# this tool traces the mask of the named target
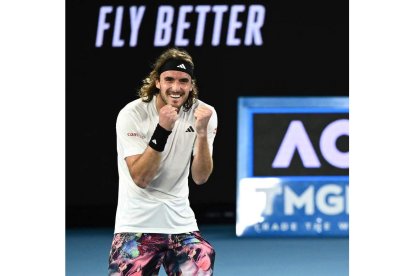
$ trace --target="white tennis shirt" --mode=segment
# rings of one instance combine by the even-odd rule
[[[190,206],[188,198],[189,194],[188,180],[190,168],[191,154],[196,154],[195,141],[196,137],[194,111],[197,106],[204,105],[212,109],[213,113],[208,124],[208,143],[211,154],[213,150],[213,145],[218,121],[216,112],[214,108],[199,100],[192,107],[189,111],[185,112],[180,108],[179,116],[169,137],[162,155],[160,167],[151,183],[144,189],[140,188],[133,182],[126,163],[125,158],[132,155],[141,154],[145,151],[159,121],[159,116],[156,107],[156,96],[151,102],[146,103],[139,99],[133,101],[126,105],[118,114],[116,125],[119,181],[118,200],[115,225],[115,233],[128,232],[176,234],[199,230],[198,229],[194,213]]]

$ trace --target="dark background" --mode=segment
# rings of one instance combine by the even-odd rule
[[[137,97],[136,92],[142,81],[150,71],[150,66],[167,47],[153,47],[154,28],[158,5],[207,4],[263,4],[266,8],[266,17],[262,30],[263,45],[239,46],[227,47],[225,41],[229,11],[224,16],[221,43],[216,47],[211,45],[211,32],[213,21],[208,18],[203,46],[194,46],[194,25],[185,35],[190,41],[190,45],[184,48],[194,57],[196,77],[200,91],[200,99],[214,106],[218,114],[219,122],[214,149],[215,170],[207,184],[197,187],[190,181],[190,201],[199,223],[235,223],[236,189],[237,97],[242,96],[348,96],[349,85],[348,76],[348,1],[341,0],[335,1],[201,1],[90,1],[72,0],[66,2],[66,227],[114,226],[118,186],[115,126],[116,116],[121,108]],[[95,43],[99,10],[102,5],[125,6],[123,32],[126,46],[118,48],[111,47],[112,29],[105,33],[104,47],[96,48]],[[131,5],[146,5],[147,9],[140,29],[138,46],[128,47],[128,10]],[[112,28],[116,6],[108,19]],[[243,40],[243,26],[236,34]],[[244,23],[247,10],[239,17]],[[196,22],[195,16],[188,16],[189,21]],[[175,21],[179,12],[176,8]]]
[[[323,175],[349,175],[349,169],[338,168],[330,164],[323,156],[320,147],[320,138],[325,127],[334,121],[341,119],[349,119],[349,113],[298,113],[290,113],[286,114],[255,114],[253,118],[254,133],[253,176],[289,176],[293,175],[298,176]],[[298,120],[302,122],[317,157],[321,164],[321,168],[305,168],[297,149],[294,154],[291,161],[291,165],[287,168],[272,168],[272,164],[286,134],[289,126],[293,120]],[[341,135],[336,141],[336,146],[339,151],[344,152],[349,152],[349,136],[345,135]]]

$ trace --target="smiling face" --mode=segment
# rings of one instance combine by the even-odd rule
[[[156,80],[156,86],[160,91],[159,93],[160,97],[157,97],[157,105],[158,111],[163,105],[169,104],[176,108],[180,109],[182,105],[186,102],[190,92],[193,89],[191,77],[190,75],[184,72],[172,70],[162,72],[159,80]]]

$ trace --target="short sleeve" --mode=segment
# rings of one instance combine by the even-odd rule
[[[144,152],[148,145],[141,127],[142,121],[138,114],[134,114],[131,112],[125,111],[121,111],[117,118],[116,124],[117,144],[118,155],[123,159],[129,156],[140,154]]]

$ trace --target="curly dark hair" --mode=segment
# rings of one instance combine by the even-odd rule
[[[159,93],[159,89],[156,86],[156,80],[159,80],[160,77],[158,73],[159,69],[164,65],[166,61],[173,58],[182,60],[187,62],[191,64],[194,69],[194,64],[191,56],[184,50],[176,48],[170,48],[165,51],[161,54],[153,65],[153,68],[149,75],[142,81],[143,83],[138,92],[139,97],[142,98],[142,102],[150,102],[153,98],[153,96]],[[192,82],[193,88],[190,92],[188,98],[183,106],[184,111],[188,111],[197,100],[198,98],[198,88],[196,84],[196,80],[192,77]]]

